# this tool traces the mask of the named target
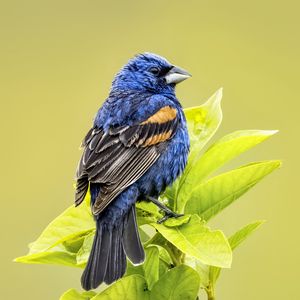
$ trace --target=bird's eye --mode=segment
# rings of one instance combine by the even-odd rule
[[[149,73],[150,72],[155,75],[159,75],[160,71],[161,70],[157,67],[152,67],[149,69]]]

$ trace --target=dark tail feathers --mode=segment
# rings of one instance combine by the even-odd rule
[[[126,254],[133,264],[139,264],[143,262],[145,257],[144,250],[140,240],[136,219],[135,206],[133,206],[125,217],[122,225],[118,227],[106,228],[101,225],[101,220],[97,222],[97,227],[90,255],[85,269],[82,275],[81,280],[82,287],[86,290],[95,289],[103,282],[110,284],[123,276],[126,270]]]

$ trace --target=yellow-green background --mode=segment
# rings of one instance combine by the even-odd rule
[[[62,292],[71,287],[78,287],[81,270],[45,265],[26,265],[11,263],[14,257],[25,254],[28,242],[32,241],[51,220],[73,202],[73,176],[80,154],[78,147],[83,136],[90,126],[95,113],[108,93],[112,77],[125,62],[136,53],[146,51],[156,52],[190,71],[194,76],[178,87],[178,95],[185,107],[199,105],[220,86],[224,87],[223,109],[224,119],[219,136],[237,129],[280,129],[279,134],[242,157],[231,165],[236,165],[254,160],[281,158],[284,163],[283,168],[270,176],[214,220],[211,226],[223,228],[227,235],[246,223],[256,219],[267,219],[267,223],[235,252],[232,270],[224,271],[217,287],[219,300],[299,299],[299,208],[299,176],[297,171],[299,138],[297,129],[300,105],[299,92],[299,4],[295,1],[174,1],[80,1],[76,0],[44,1],[11,1],[1,1],[0,15],[1,155],[1,238],[0,299],[57,299]]]

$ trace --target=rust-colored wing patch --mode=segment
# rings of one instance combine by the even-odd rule
[[[165,123],[169,121],[171,121],[175,119],[177,114],[177,110],[176,109],[169,106],[166,106],[162,108],[153,115],[143,122],[140,124],[142,125],[150,123],[156,123],[160,124]]]
[[[134,145],[137,147],[143,147],[152,146],[157,144],[162,143],[168,140],[173,136],[176,131],[179,119],[177,113],[177,109],[170,106],[165,106],[160,109],[155,113],[144,121],[136,125],[131,126],[127,126],[118,131],[114,130],[110,133],[116,136],[120,133],[119,138],[126,147],[130,147]]]
[[[148,128],[147,133],[145,137],[140,139],[140,146],[145,147],[155,145],[159,143],[164,142],[171,138],[174,133],[176,129],[178,120],[177,115],[177,110],[170,106],[166,106],[159,109],[156,113],[140,124],[142,126],[145,128]]]
[[[153,145],[158,143],[163,142],[167,140],[171,137],[172,133],[172,132],[170,129],[169,131],[164,133],[158,134],[155,135],[147,139],[147,140],[141,145],[145,147],[148,146]]]

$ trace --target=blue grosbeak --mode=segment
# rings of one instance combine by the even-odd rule
[[[87,134],[83,141],[84,152],[78,166],[76,177],[77,181],[75,200],[76,205],[81,204],[90,186],[91,200],[91,208],[96,224],[96,231],[90,255],[81,279],[82,286],[86,291],[97,287],[103,282],[110,284],[123,276],[126,270],[126,256],[134,264],[139,264],[143,262],[145,257],[144,250],[140,240],[136,219],[135,205],[136,201],[149,200],[153,202],[166,212],[164,219],[179,216],[156,200],[160,193],[178,177],[186,166],[189,149],[189,140],[185,117],[180,103],[175,95],[175,85],[191,76],[188,72],[171,64],[165,58],[149,53],[138,55],[129,61],[120,71],[113,80],[110,94],[96,115],[93,126]]]

